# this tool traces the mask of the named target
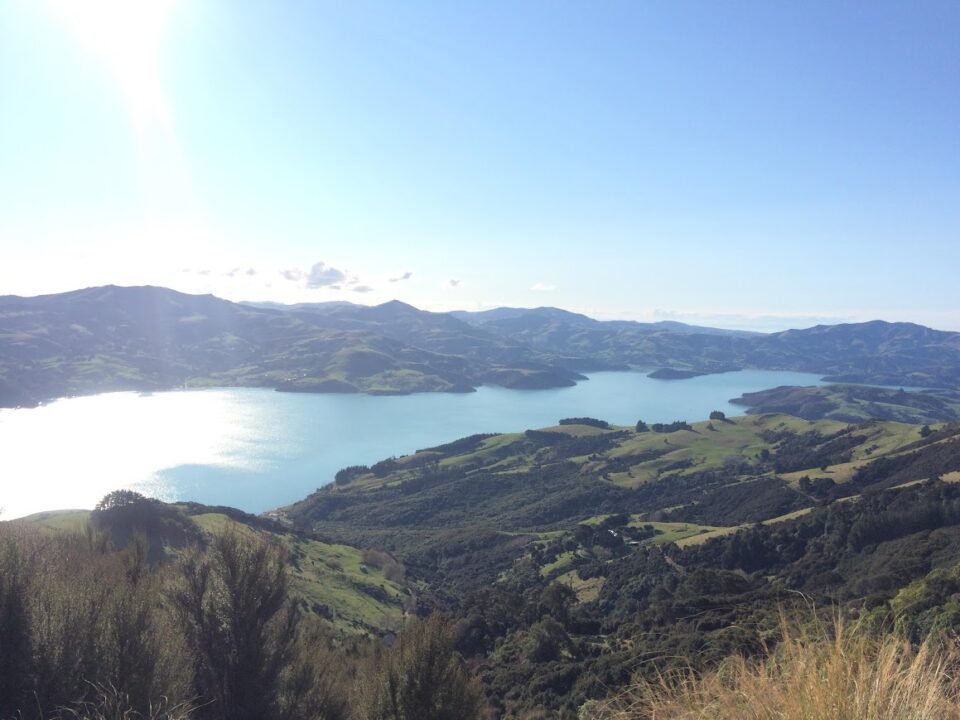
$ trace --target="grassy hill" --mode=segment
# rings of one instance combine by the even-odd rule
[[[284,511],[284,517],[299,526],[372,528],[448,528],[486,521],[506,532],[542,532],[596,515],[603,510],[648,514],[650,519],[714,513],[703,500],[705,491],[716,503],[728,496],[735,500],[746,521],[761,521],[784,513],[769,511],[814,506],[818,500],[799,491],[800,478],[831,480],[834,495],[845,495],[858,470],[881,456],[892,457],[923,440],[918,426],[891,422],[873,422],[858,426],[831,420],[811,422],[791,416],[770,414],[693,423],[671,432],[611,426],[605,429],[589,425],[564,424],[523,433],[475,436],[399,458],[390,459],[355,473],[348,483],[329,486]],[[756,510],[745,510],[738,493],[748,487]],[[772,503],[770,508],[761,505],[764,497]]]
[[[878,627],[895,622],[922,635],[933,626],[955,623],[948,604],[960,582],[927,579],[955,576],[960,554],[960,424],[917,425],[877,420],[859,424],[771,414],[642,428],[567,423],[524,433],[474,436],[360,469],[279,514],[285,523],[362,547],[386,548],[406,566],[409,577],[421,584],[423,603],[445,608],[460,622],[462,651],[476,664],[500,718],[532,712],[573,719],[579,707],[637,678],[688,666],[707,669],[730,653],[755,655],[780,632],[779,612],[809,613],[810,604],[826,608],[839,605]]]
[[[933,423],[960,420],[960,392],[953,390],[918,392],[866,386],[841,384],[815,387],[778,387],[744,395],[730,401],[745,406],[750,414],[785,413],[810,420],[831,419],[846,422],[862,422],[869,419],[893,420],[910,423]]]
[[[39,513],[13,522],[55,533],[84,533],[89,524],[98,531],[108,533],[115,547],[122,548],[132,541],[135,532],[145,532],[152,560],[159,562],[169,555],[175,555],[191,542],[203,543],[211,534],[228,531],[263,538],[281,545],[289,557],[291,573],[291,592],[305,610],[322,618],[339,637],[360,634],[380,635],[400,631],[405,613],[416,609],[416,588],[406,582],[404,567],[387,553],[360,550],[344,544],[326,542],[300,533],[290,533],[273,523],[227,508],[213,508],[192,504],[164,504],[153,501],[150,512],[129,508],[97,513],[71,510]]]
[[[254,386],[290,391],[387,394],[436,391],[467,392],[482,384],[529,389],[571,386],[587,371],[635,368],[653,370],[656,377],[678,379],[698,374],[752,368],[820,373],[835,381],[945,388],[960,388],[960,335],[903,323],[877,322],[819,327],[769,334],[734,332],[669,323],[603,322],[555,308],[501,309],[482,314],[425,312],[395,300],[372,308],[343,302],[312,305],[237,304],[211,296],[188,295],[163,288],[106,286],[38,297],[0,296],[0,407],[31,405],[57,397],[117,390],[150,390],[216,386]]]

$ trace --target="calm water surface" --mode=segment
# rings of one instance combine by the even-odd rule
[[[44,510],[91,507],[107,492],[125,486],[165,500],[189,499],[204,503],[230,505],[256,513],[300,499],[331,480],[335,472],[346,465],[370,463],[480,432],[506,432],[553,425],[561,417],[587,415],[620,424],[704,419],[711,410],[720,409],[730,415],[743,414],[743,408],[729,404],[728,398],[778,385],[820,385],[818,376],[789,372],[743,371],[675,381],[654,380],[635,372],[598,373],[573,388],[529,391],[484,387],[471,394],[421,394],[397,397],[291,394],[259,389],[224,389],[143,394],[117,393],[61,400],[33,409],[0,409],[0,519],[9,519]]]

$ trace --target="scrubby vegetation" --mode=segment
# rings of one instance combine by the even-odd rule
[[[263,717],[365,718],[493,718],[507,720],[646,717],[656,707],[657,716],[755,717],[751,696],[776,698],[771,711],[790,718],[791,672],[834,673],[832,637],[798,635],[782,618],[809,617],[811,604],[848,619],[860,639],[842,651],[857,659],[810,707],[857,682],[874,682],[888,672],[907,678],[936,654],[931,643],[960,631],[960,425],[812,422],[778,414],[685,423],[671,432],[642,432],[579,422],[507,435],[478,435],[347,471],[350,481],[334,484],[267,519],[224,508],[162,503],[127,493],[112,494],[88,517],[51,515],[0,525],[0,698],[0,716],[115,706],[160,718]],[[899,711],[891,692],[875,717]],[[875,712],[854,702],[849,712]]]
[[[780,643],[763,660],[750,660],[738,655],[729,657],[716,669],[704,674],[689,670],[641,681],[611,701],[589,704],[581,713],[582,720],[694,720],[705,718],[728,720],[928,720],[960,717],[960,690],[954,678],[958,668],[955,644],[940,645],[930,639],[915,647],[895,635],[877,635],[838,619],[832,627],[817,626],[815,630],[797,631],[785,627]]]
[[[197,541],[152,562],[148,539],[137,519],[156,503],[131,495],[108,497],[97,512],[139,511],[127,521],[139,528],[129,546],[115,549],[109,535],[90,522],[82,534],[51,532],[23,523],[0,523],[0,718],[154,718],[158,720],[240,720],[247,718],[334,720],[353,718],[446,718],[452,715],[423,710],[456,702],[468,709],[460,718],[482,717],[483,701],[452,647],[449,627],[436,617],[423,624],[412,621],[400,636],[399,651],[382,653],[373,640],[335,638],[328,627],[292,589],[289,547],[264,532],[243,526],[200,536]],[[370,714],[356,701],[369,687],[390,688],[398,675],[418,684],[414,697],[386,714]]]
[[[374,665],[375,670],[360,679],[357,702],[360,708],[357,717],[366,720],[472,720],[484,717],[486,713],[482,690],[478,682],[467,674],[454,647],[454,636],[450,627],[435,616],[424,622],[414,621],[393,647],[378,658]]]
[[[949,481],[960,467],[960,427],[872,423],[808,422],[785,416],[754,416],[678,424],[672,432],[639,432],[568,425],[516,434],[473,438],[397,459],[390,473],[341,488],[325,490],[287,509],[285,516],[295,526],[360,546],[383,549],[404,566],[409,580],[420,583],[420,604],[446,610],[456,621],[456,647],[479,676],[495,718],[551,717],[566,720],[632,682],[656,683],[663,674],[692,670],[705,678],[733,654],[751,664],[773,652],[781,635],[780,613],[809,613],[808,602],[842,609],[871,627],[897,628],[913,644],[933,630],[960,628],[953,593],[960,591],[960,487]]]

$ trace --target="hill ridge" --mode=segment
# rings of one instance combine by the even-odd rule
[[[209,294],[193,295],[162,287],[109,285],[29,298],[0,296],[0,406],[29,405],[57,397],[115,390],[147,390],[218,386],[252,386],[304,392],[362,392],[376,394],[436,391],[465,392],[484,384],[527,389],[570,386],[583,378],[582,372],[635,369],[657,370],[657,377],[673,378],[751,368],[819,373],[831,381],[942,388],[960,388],[960,335],[914,324],[880,321],[824,326],[764,335],[617,321],[601,321],[557,308],[514,309],[468,323],[469,314],[426,312],[396,299],[373,307],[346,303],[286,306],[236,303]]]

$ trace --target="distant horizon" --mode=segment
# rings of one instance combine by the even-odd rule
[[[285,302],[271,299],[231,298],[212,292],[192,292],[165,285],[147,284],[126,284],[113,282],[100,285],[92,285],[54,292],[27,294],[4,293],[8,296],[34,298],[111,287],[128,289],[145,288],[156,288],[194,296],[209,296],[235,303],[253,305],[266,304],[283,306],[343,304],[364,307],[376,307],[394,302],[400,302],[422,311],[445,314],[460,312],[476,313],[500,309],[525,310],[554,309],[581,315],[600,322],[618,321],[635,322],[643,324],[672,323],[703,328],[769,334],[791,330],[803,330],[818,326],[827,326],[876,322],[911,324],[942,332],[960,332],[960,326],[955,329],[936,326],[910,319],[891,319],[880,317],[868,317],[864,319],[855,319],[836,317],[804,317],[809,323],[787,325],[784,317],[769,315],[756,318],[758,322],[751,326],[747,317],[738,318],[741,324],[732,324],[710,318],[720,318],[725,316],[685,316],[702,319],[687,319],[680,313],[671,313],[661,310],[654,311],[652,319],[640,319],[647,316],[639,313],[611,316],[557,305],[543,304],[526,306],[516,305],[495,305],[479,308],[464,308],[436,309],[415,304],[399,297],[373,302],[339,299],[295,301]]]

